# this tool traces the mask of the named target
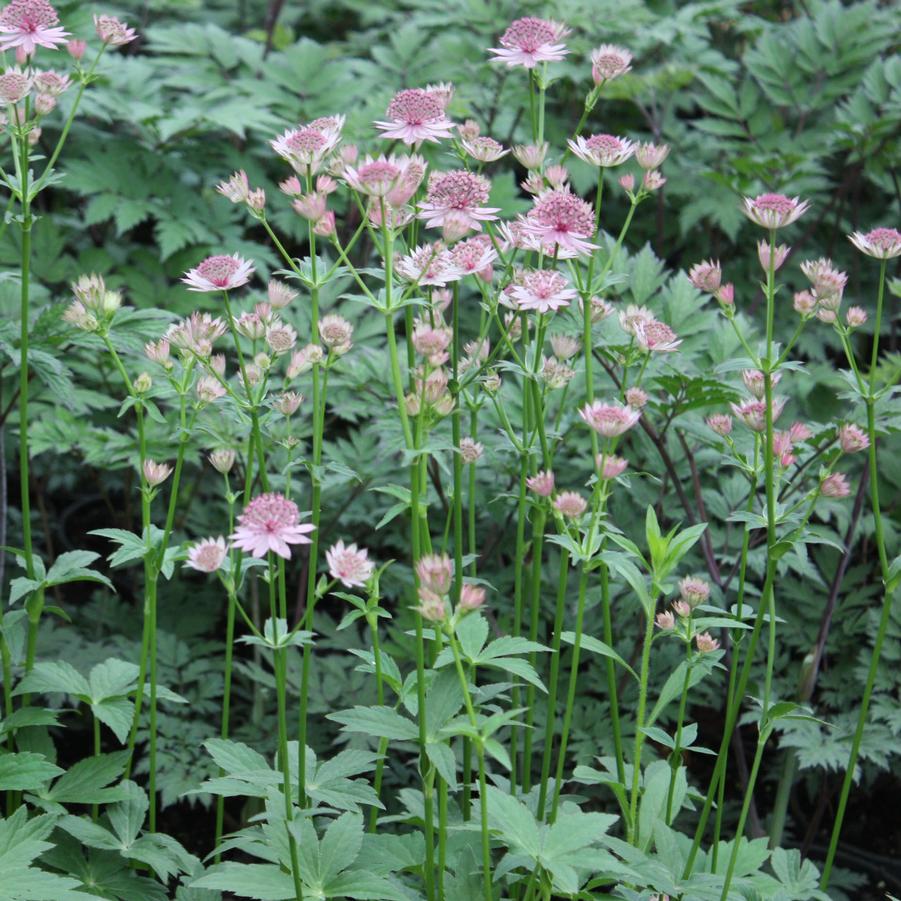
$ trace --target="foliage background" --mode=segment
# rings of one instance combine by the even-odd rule
[[[849,231],[897,223],[901,194],[897,170],[901,129],[901,58],[897,55],[898,9],[891,3],[664,2],[567,0],[546,4],[452,0],[313,0],[303,3],[156,0],[113,7],[141,31],[140,41],[102,63],[103,80],[87,94],[67,149],[63,182],[46,194],[35,236],[35,367],[45,390],[34,405],[35,486],[40,517],[38,542],[57,553],[77,546],[107,550],[85,533],[104,524],[131,529],[138,515],[130,480],[132,446],[103,391],[108,372],[91,358],[89,339],[70,371],[57,352],[72,337],[58,320],[69,282],[82,272],[99,271],[138,308],[163,310],[132,325],[134,348],[196,304],[177,279],[208,253],[233,252],[255,259],[263,276],[278,263],[259,230],[213,190],[236,167],[266,188],[277,229],[301,245],[302,226],[275,186],[284,173],[266,142],[296,121],[343,111],[349,139],[374,148],[372,124],[398,88],[450,80],[458,87],[451,111],[456,121],[471,117],[505,145],[522,136],[523,80],[487,64],[484,51],[512,18],[532,12],[561,19],[575,28],[549,107],[548,138],[560,147],[581,113],[588,51],[602,41],[621,43],[635,52],[634,72],[615,82],[586,127],[666,143],[673,147],[656,210],[643,209],[617,267],[630,273],[629,303],[655,296],[683,337],[683,377],[656,386],[679,398],[678,418],[660,446],[645,434],[636,439],[633,491],[613,501],[614,522],[633,533],[642,511],[679,485],[691,510],[663,509],[675,521],[706,509],[717,554],[738,541],[725,520],[741,496],[742,478],[725,470],[696,493],[692,475],[720,465],[696,441],[703,415],[729,399],[737,372],[718,382],[702,375],[733,353],[732,337],[678,271],[706,257],[718,257],[744,296],[744,313],[753,319],[761,300],[754,228],[739,214],[739,197],[764,187],[806,197],[814,208],[791,237],[796,260],[828,254],[850,275],[847,302],[870,306],[876,273],[843,239]],[[870,518],[847,503],[830,506],[829,534],[842,539],[854,520],[856,550],[839,586],[814,706],[836,729],[805,725],[781,740],[798,751],[801,777],[793,798],[788,842],[817,855],[829,824],[878,610]],[[189,808],[204,801],[180,797],[211,769],[200,742],[215,732],[219,698],[222,597],[200,581],[179,577],[161,596],[161,681],[190,699],[187,711],[167,710],[161,721],[161,781],[168,829],[196,850],[210,839],[193,827]],[[390,482],[391,464],[380,451],[392,432],[368,412],[384,399],[380,328],[337,299],[338,288],[324,306],[338,306],[356,322],[356,350],[331,389],[322,541],[359,539],[381,559],[403,558],[404,536],[397,522],[374,531],[386,498],[366,490]],[[890,887],[900,885],[901,829],[892,813],[900,799],[901,616],[898,611],[886,650],[863,752],[863,789],[854,794],[843,845],[858,848],[840,863]],[[118,576],[120,597],[86,588],[61,598],[75,623],[42,632],[42,656],[65,647],[65,658],[82,670],[112,654],[134,660],[141,625],[128,570]],[[826,545],[791,557],[779,585],[787,620],[778,662],[779,694],[792,696],[826,608],[840,555]],[[843,382],[836,373],[836,347],[825,327],[808,329],[801,346],[806,372],[794,382],[789,416],[816,424],[843,415]],[[207,422],[209,442],[192,448],[179,534],[194,537],[222,531],[220,490],[202,455],[228,425]],[[271,671],[250,654],[240,659],[238,739],[266,744],[271,736]],[[338,653],[324,656],[312,708],[323,728],[314,741],[322,751],[348,738],[327,730],[322,715],[371,689]],[[511,515],[515,459],[488,438],[487,464],[480,469],[480,522],[503,522]],[[576,717],[573,750],[586,762],[609,751],[601,698],[588,679]],[[8,229],[0,243],[0,348],[16,318],[17,229]],[[901,450],[894,434],[882,454],[889,545],[897,546]],[[496,576],[499,618],[508,605],[509,553],[499,529],[482,550]],[[629,659],[638,634],[637,610],[624,605],[617,626],[620,652]],[[509,176],[495,185],[494,204],[510,214],[525,206],[517,185]],[[59,4],[62,18],[77,35],[91,32],[89,4]],[[693,715],[716,736],[720,699],[712,693]],[[361,646],[352,630],[325,629],[328,652]],[[886,365],[898,373],[897,315],[889,311]],[[763,794],[773,791],[780,767],[779,752],[770,752]],[[9,477],[8,542],[18,533],[16,496]],[[611,189],[604,213],[619,224],[627,209]],[[80,757],[81,733],[73,722],[62,753]],[[13,363],[3,369],[2,410],[11,402]],[[587,192],[593,175],[574,162],[574,184]],[[396,566],[385,588],[398,594],[406,573]],[[787,300],[779,314],[783,335],[795,317]],[[793,290],[805,287],[795,265],[786,279]],[[588,441],[572,440],[572,457],[583,455]],[[763,572],[763,548],[750,565]],[[668,412],[658,403],[658,427]]]

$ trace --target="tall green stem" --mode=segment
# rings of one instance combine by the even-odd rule
[[[637,815],[640,778],[641,774],[641,760],[644,738],[643,730],[647,699],[651,645],[653,640],[654,620],[653,611],[648,611],[646,618],[646,627],[643,646],[641,663],[638,707],[636,715],[636,730],[632,765],[633,769],[630,803],[630,815],[627,827],[630,841],[637,844],[640,838]]]

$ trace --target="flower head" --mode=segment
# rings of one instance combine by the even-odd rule
[[[450,137],[453,131],[453,122],[446,116],[446,107],[450,99],[447,91],[434,88],[414,88],[400,91],[392,98],[387,110],[387,119],[374,123],[385,139],[398,139],[409,145],[418,147],[423,141],[437,143],[440,139]]]
[[[569,29],[561,23],[534,17],[525,17],[516,20],[510,24],[499,40],[501,48],[490,48],[489,52],[494,54],[490,61],[502,62],[508,66],[521,66],[528,69],[534,68],[538,63],[562,60],[568,52],[562,40],[569,34]]]
[[[483,234],[478,234],[466,240],[457,242],[450,251],[453,262],[463,275],[474,275],[487,282],[493,278],[493,264],[497,259],[497,253],[493,246],[489,237]]]
[[[666,611],[658,614],[655,618],[655,625],[663,631],[672,631],[675,627],[675,618],[673,612]]]
[[[629,51],[619,46],[608,44],[604,44],[593,50],[591,55],[592,67],[592,77],[595,85],[600,85],[607,81],[614,79],[630,71],[633,57]]]
[[[745,197],[743,203],[743,211],[750,220],[762,227],[769,229],[777,229],[791,224],[801,217],[809,207],[809,203],[805,201],[799,201],[798,197],[790,198],[783,194],[766,193],[753,198]]]
[[[553,493],[555,484],[555,478],[554,474],[551,470],[541,471],[531,477],[527,478],[526,483],[529,489],[539,496],[544,497],[549,497]]]
[[[475,136],[471,138],[465,138],[460,141],[463,149],[471,158],[483,163],[494,162],[511,152],[494,139],[487,136]]]
[[[882,260],[901,256],[901,233],[896,229],[881,227],[867,233],[855,232],[848,237],[856,248],[866,255]]]
[[[353,544],[345,546],[344,542],[339,540],[326,552],[326,559],[330,575],[347,587],[363,587],[371,576],[374,568],[373,562],[368,559],[368,551]]]
[[[848,453],[852,453],[864,450],[869,446],[869,439],[866,433],[862,429],[855,425],[851,424],[845,424],[840,427],[839,432],[839,443],[843,452]]]
[[[624,472],[628,466],[628,462],[624,459],[614,455],[598,454],[596,460],[596,465],[600,472],[600,477],[604,480],[611,480],[616,478]]]
[[[786,245],[779,245],[775,247],[775,251],[772,255],[769,241],[759,241],[757,247],[758,255],[758,259],[764,272],[768,272],[772,263],[773,271],[777,271],[782,267],[791,249]]]
[[[731,433],[733,424],[732,417],[726,414],[714,414],[707,418],[706,423],[710,429],[720,436],[725,436]]]
[[[331,352],[340,355],[347,353],[352,347],[353,328],[348,320],[338,314],[329,314],[321,318],[319,325],[320,337],[323,343]]]
[[[270,305],[274,308],[279,309],[287,306],[298,296],[298,292],[293,289],[286,283],[275,280],[270,280],[268,284],[267,293],[267,298]]]
[[[420,212],[419,217],[425,221],[426,227],[444,227],[451,215],[464,232],[470,230],[481,230],[480,222],[494,220],[499,209],[482,206],[488,199],[491,184],[487,178],[464,170],[456,170],[448,172],[433,173],[429,180],[426,200],[419,205]]]
[[[704,633],[700,633],[695,636],[695,641],[697,649],[700,653],[707,653],[712,652],[718,649],[720,645],[718,640],[714,639],[709,633],[705,632]]]
[[[647,405],[649,398],[647,392],[637,386],[627,389],[625,396],[627,404],[634,409],[640,410]]]
[[[580,410],[580,416],[588,425],[601,435],[608,438],[620,436],[633,427],[640,420],[641,412],[628,406],[612,403],[606,404],[600,401],[595,401]]]
[[[533,170],[540,169],[543,163],[549,148],[547,142],[536,145],[515,145],[513,149],[514,157],[528,170]]]
[[[765,396],[765,376],[763,372],[759,370],[742,370],[742,376],[743,382],[747,388],[758,400],[762,400]],[[775,372],[770,374],[771,386],[775,387],[781,381],[781,373]]]
[[[641,349],[647,352],[665,353],[675,351],[682,342],[668,325],[653,318],[650,322],[642,322],[637,325],[635,331],[635,338],[638,345]]]
[[[582,343],[579,338],[571,335],[559,334],[551,337],[550,342],[555,356],[561,360],[567,360],[579,353],[582,349]]]
[[[406,256],[396,260],[396,269],[399,275],[408,280],[423,285],[442,287],[461,278],[465,273],[460,269],[451,253],[440,241],[432,245],[421,245]]]
[[[248,283],[254,271],[254,265],[235,254],[230,256],[226,255],[215,255],[207,258],[195,268],[188,271],[182,281],[189,286],[188,290],[202,293],[232,290]]]
[[[568,141],[568,146],[575,155],[590,165],[603,168],[614,167],[622,164],[634,154],[636,145],[632,142],[626,139],[607,134],[593,135],[587,139],[581,136]]]
[[[410,158],[387,157],[383,155],[376,157],[367,156],[357,165],[346,165],[342,174],[347,183],[361,194],[373,197],[384,197],[392,192],[402,181],[410,162]]]
[[[577,492],[569,491],[559,493],[553,503],[556,510],[564,516],[571,519],[576,519],[583,515],[587,509],[587,501]]]
[[[670,152],[670,148],[667,144],[657,145],[646,143],[635,147],[635,160],[643,170],[657,170],[667,158]]]
[[[68,33],[58,26],[59,18],[55,9],[48,0],[13,0],[0,13],[0,50],[4,51],[20,47],[25,56],[31,56],[38,46],[53,50],[60,44],[65,44]]]
[[[519,284],[513,284],[510,293],[519,308],[525,310],[535,310],[541,313],[555,311],[568,305],[579,293],[570,286],[563,274],[555,270],[530,270],[522,274]]]
[[[867,312],[862,308],[858,306],[851,306],[846,313],[846,323],[849,328],[858,328],[865,324],[868,318]]]
[[[453,563],[448,555],[427,554],[421,557],[416,564],[416,573],[419,581],[420,587],[428,590],[438,595],[445,595],[450,591],[453,575]]]
[[[708,599],[710,594],[710,585],[706,580],[695,577],[684,577],[679,584],[680,594],[682,601],[686,603],[693,609]]]
[[[537,250],[544,250],[549,253],[556,253],[559,258],[569,258],[591,252],[596,246],[588,240],[594,232],[594,211],[591,205],[566,188],[543,192],[527,215],[522,228],[524,238]]]
[[[265,493],[251,500],[238,519],[238,526],[230,538],[234,546],[257,558],[265,558],[270,551],[286,559],[290,558],[290,545],[311,543],[307,535],[314,530],[314,525],[300,522],[300,514],[296,504],[279,493]]]
[[[333,117],[324,117],[288,130],[269,143],[277,154],[284,159],[297,171],[305,174],[309,172],[314,173],[318,171],[324,160],[336,147],[340,141],[344,120],[343,115]]]
[[[464,437],[460,439],[459,450],[460,455],[464,463],[469,464],[474,464],[480,459],[484,452],[484,445],[470,437]]]
[[[228,549],[224,537],[203,539],[189,549],[188,556],[185,566],[198,571],[212,574],[221,568],[227,556]]]
[[[711,260],[699,263],[694,265],[689,272],[688,277],[693,286],[699,290],[713,295],[720,288],[722,276],[722,272],[719,262],[715,262]]]
[[[236,456],[235,450],[231,448],[223,448],[211,451],[208,457],[210,463],[217,471],[223,474],[228,474],[234,465]]]
[[[750,400],[739,404],[730,404],[731,408],[735,416],[741,420],[746,426],[754,431],[763,432],[766,428],[766,403],[761,400]],[[785,398],[773,397],[773,420],[777,419],[783,410],[785,403]]]
[[[470,583],[464,583],[461,587],[460,598],[458,606],[458,610],[462,612],[470,612],[478,609],[483,606],[486,598],[486,592],[484,588]]]
[[[0,100],[7,104],[17,104],[30,93],[33,83],[33,77],[28,71],[24,72],[17,67],[11,67],[0,74]]]
[[[846,477],[843,473],[833,473],[825,478],[821,483],[820,488],[821,494],[826,497],[837,499],[847,497],[850,493],[850,487]]]
[[[113,47],[119,47],[134,41],[137,36],[137,32],[115,17],[106,15],[94,15],[95,30],[98,36],[103,43]]]
[[[143,474],[146,481],[151,487],[155,487],[166,481],[173,471],[171,466],[165,463],[161,463],[148,459],[143,462]]]

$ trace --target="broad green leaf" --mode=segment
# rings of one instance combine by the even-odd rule
[[[60,775],[65,771],[49,761],[41,754],[30,752],[0,754],[0,790],[34,790]]]
[[[390,740],[418,740],[419,732],[415,723],[388,707],[359,707],[331,714],[327,718],[343,725],[342,732],[357,732],[373,736],[388,738]]]

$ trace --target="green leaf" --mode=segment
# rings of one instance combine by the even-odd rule
[[[120,744],[125,744],[128,739],[134,716],[134,705],[129,699],[120,697],[121,698],[106,698],[98,702],[91,704],[91,709],[94,715],[114,733]]]
[[[243,864],[230,862],[213,867],[207,874],[191,883],[192,887],[215,889],[231,892],[241,897],[254,899],[254,901],[288,901],[296,896],[291,874],[282,871],[277,864]]]
[[[583,633],[580,644],[581,648],[592,653],[595,653],[612,659],[623,667],[637,680],[638,676],[625,660],[612,648],[608,645],[592,636]],[[570,631],[561,632],[561,640],[568,644],[575,644],[575,633]]]
[[[382,706],[365,707],[357,706],[352,709],[330,714],[326,717],[343,725],[342,732],[357,732],[372,736],[382,737],[390,740],[415,741],[419,736],[418,728],[414,722],[398,713],[391,708]]]
[[[354,863],[359,853],[363,840],[363,816],[357,813],[346,812],[333,821],[326,831],[320,842],[319,852],[320,866],[320,880],[327,884]]]
[[[23,677],[14,690],[13,694],[17,695],[35,693],[64,693],[89,698],[91,693],[89,682],[69,662],[61,661],[40,661],[34,665],[32,671]]]
[[[109,784],[119,778],[124,770],[128,756],[127,750],[83,759],[72,766],[52,787],[42,798],[62,804],[98,804],[121,800],[128,796],[128,789],[124,787],[109,788]]]
[[[481,613],[477,613],[464,617],[456,626],[456,635],[460,645],[462,655],[471,661],[476,660],[485,645],[489,632],[489,624]]]
[[[49,761],[41,754],[29,752],[18,753],[7,753],[0,755],[0,790],[34,790],[60,775],[65,771]]]
[[[137,665],[115,658],[109,658],[101,663],[94,666],[89,673],[90,696],[94,702],[130,694],[134,691],[140,671]]]

